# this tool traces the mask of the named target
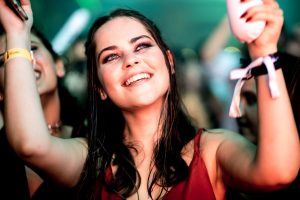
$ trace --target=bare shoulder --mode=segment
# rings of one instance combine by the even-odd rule
[[[219,145],[225,136],[227,130],[221,129],[204,129],[202,133],[200,140],[199,147],[201,155],[202,158],[209,163],[214,162],[212,158],[214,158],[215,153]],[[183,148],[182,153],[184,160],[189,164],[191,161],[193,157],[194,152],[194,148],[195,138],[192,140]]]
[[[202,137],[201,136],[200,146],[199,146],[202,156],[207,156],[211,158],[216,158],[216,156],[217,152],[221,152],[225,150],[227,151],[231,149],[231,150],[238,149],[243,146],[252,146],[253,144],[251,143],[244,137],[238,133],[229,130],[223,129],[211,129],[204,131]]]
[[[87,143],[87,139],[82,137],[78,137],[74,138],[75,141],[82,144],[83,146],[87,148],[88,147]]]
[[[229,130],[219,129],[214,129],[212,130],[208,130],[204,132],[201,138],[200,144],[199,148],[202,156],[205,162],[217,162],[221,160],[228,160],[233,155],[239,154],[243,151],[246,154],[252,154],[256,149],[256,145],[251,142],[243,136],[238,133]]]
[[[88,148],[87,139],[82,137],[73,137],[75,138],[68,139],[65,141],[70,141],[70,143],[76,145],[74,146],[78,146],[80,149],[84,149],[87,150]]]
[[[222,129],[206,129],[202,134],[200,144],[200,148],[201,150],[205,149],[207,145],[217,145],[230,135],[235,133],[228,131],[230,130]]]
[[[203,132],[201,138],[199,147],[201,155],[207,169],[212,186],[215,193],[218,197],[225,195],[226,187],[223,182],[222,175],[222,171],[219,166],[218,161],[218,152],[222,151],[226,151],[226,148],[222,148],[224,143],[231,143],[230,147],[238,146],[236,145],[232,145],[232,143],[245,143],[240,141],[246,140],[240,134],[233,132],[229,130],[221,129],[208,129]],[[227,144],[224,146],[228,146]]]
[[[206,145],[214,145],[218,146],[223,142],[228,140],[233,141],[245,141],[246,139],[241,135],[235,132],[225,129],[208,129],[204,131],[202,137],[201,136],[200,149],[204,150],[203,149],[204,146],[204,149]]]
[[[204,161],[210,160],[210,162],[212,162],[211,159],[213,159],[218,147],[223,140],[224,140],[227,130],[221,129],[206,129],[202,134],[199,146],[201,154],[202,158],[203,156]]]

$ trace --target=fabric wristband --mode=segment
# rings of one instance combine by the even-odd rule
[[[273,54],[268,56],[258,58],[252,62],[245,68],[232,70],[230,74],[230,78],[231,80],[238,79],[238,81],[235,87],[233,96],[232,101],[230,107],[229,116],[232,117],[240,117],[241,115],[239,106],[240,102],[240,96],[241,90],[246,80],[252,78],[253,76],[257,76],[265,74],[268,74],[268,83],[270,91],[272,98],[278,98],[280,95],[279,89],[277,83],[276,77],[275,70],[280,68],[279,57],[277,54]]]
[[[17,57],[21,57],[26,59],[30,61],[31,63],[33,60],[33,56],[32,51],[26,50],[28,49],[18,48],[13,48],[8,50],[7,50],[4,55],[4,63],[5,63],[12,59]]]
[[[266,67],[265,63],[262,63],[261,65],[251,69],[251,72],[250,70],[249,75],[256,77],[257,76],[268,74],[268,71]],[[279,61],[279,57],[278,53],[274,53],[276,54],[269,55],[269,56],[272,60],[274,64],[275,70],[276,70],[282,67]],[[241,59],[242,67],[243,68],[247,67],[250,63],[251,62],[244,59]]]

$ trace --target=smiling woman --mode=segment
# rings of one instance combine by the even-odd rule
[[[120,17],[107,23],[96,31],[94,35],[98,36],[95,40],[96,44],[101,44],[96,46],[96,51],[100,52],[97,66],[98,68],[98,76],[100,80],[99,90],[103,93],[107,93],[116,104],[122,107],[130,109],[131,105],[135,108],[141,104],[147,104],[152,101],[152,105],[156,105],[160,107],[163,104],[165,91],[169,88],[169,80],[161,77],[156,72],[162,72],[162,75],[168,77],[168,71],[164,60],[164,56],[159,47],[149,33],[145,35],[146,30],[144,26],[135,20],[128,21],[128,17]],[[125,25],[130,30],[132,31],[124,33],[121,28]],[[108,40],[111,36],[115,40]],[[142,77],[148,78],[141,81]]]
[[[6,74],[5,95],[5,113],[7,136],[10,144],[20,157],[57,183],[70,187],[79,186],[79,199],[126,199],[130,200],[145,199],[195,199],[201,196],[205,200],[225,199],[226,189],[230,186],[240,190],[269,191],[281,188],[291,183],[298,173],[300,160],[299,138],[288,97],[281,69],[276,72],[281,97],[274,100],[269,96],[266,75],[256,77],[258,90],[258,104],[262,105],[259,113],[260,133],[259,149],[239,134],[224,129],[210,130],[193,126],[182,104],[177,88],[174,58],[172,52],[162,37],[159,30],[153,22],[137,11],[128,9],[117,9],[107,15],[98,18],[90,28],[86,44],[88,77],[89,110],[87,139],[77,138],[62,139],[49,135],[36,89],[32,64],[25,59],[13,59],[5,63]],[[277,44],[283,22],[283,13],[274,0],[264,0],[264,4],[254,8],[247,16],[255,20],[263,20],[267,22],[263,33],[254,41],[248,45],[252,58],[274,54],[277,50]],[[29,34],[32,21],[31,7],[28,0],[23,0],[22,5],[29,17],[29,21],[24,23],[12,15],[7,8],[0,3],[0,19],[6,31],[7,37],[7,49],[22,48],[28,52]],[[17,91],[20,82],[22,82],[22,91]],[[32,120],[36,123],[28,125]],[[272,144],[268,141],[272,137]],[[26,114],[30,111],[31,115]]]

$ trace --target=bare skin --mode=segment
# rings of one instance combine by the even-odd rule
[[[124,135],[126,141],[134,141],[142,148],[135,157],[135,162],[142,179],[138,194],[133,195],[127,199],[149,199],[146,185],[155,143],[161,134],[159,124],[160,112],[164,105],[166,94],[169,88],[168,72],[166,66],[166,61],[160,49],[151,35],[143,25],[134,19],[126,17],[118,17],[111,20],[98,29],[95,35],[97,62],[97,75],[104,88],[99,93],[102,99],[109,97],[121,110],[126,121]],[[205,132],[201,139],[200,146],[200,151],[206,166],[216,199],[224,199],[227,185],[243,190],[255,190],[266,191],[281,188],[292,182],[299,170],[300,154],[299,139],[281,69],[276,71],[281,97],[275,100],[270,97],[268,87],[266,83],[267,76],[261,76],[255,79],[258,86],[258,105],[264,105],[259,107],[259,144],[255,146],[239,134],[224,130],[213,130]],[[7,120],[7,130],[9,142],[24,160],[45,173],[58,183],[71,187],[77,184],[87,155],[87,142],[83,139],[76,138],[64,140],[47,134],[47,128],[36,89],[31,62],[23,58],[16,58],[6,63],[6,72],[5,95],[8,99],[5,106],[5,116]],[[274,0],[265,0],[263,5],[251,8],[244,17],[254,20],[267,20],[267,25],[262,35],[248,46],[252,59],[277,52],[277,43],[283,22],[282,11]],[[8,49],[15,47],[29,49],[29,32],[32,22],[32,13],[29,0],[22,0],[22,5],[30,19],[24,23],[10,13],[3,0],[0,3],[0,19],[7,33],[7,45]],[[182,151],[183,158],[189,165],[193,154],[193,140]],[[169,53],[168,60],[172,67],[173,58]],[[21,93],[13,89],[20,87],[20,81],[22,85]],[[34,114],[28,118],[28,108]],[[28,125],[32,121],[37,122],[34,127]],[[152,196],[156,197],[158,190],[154,190]]]
[[[50,125],[54,124],[60,121],[60,101],[58,93],[57,79],[65,74],[63,61],[60,59],[55,60],[49,51],[42,42],[40,38],[33,34],[31,34],[31,49],[33,53],[34,59],[35,78],[38,92],[40,97],[43,111],[46,122]],[[29,189],[30,196],[32,196],[43,182],[43,179],[33,170],[26,165],[26,171]],[[54,130],[49,130],[52,135],[57,137],[66,138],[70,138],[72,133],[72,127],[64,125],[58,129]],[[0,71],[0,92],[3,98],[1,101],[5,99],[4,94],[3,96],[5,77],[4,66],[1,66]],[[6,34],[0,36],[0,52],[5,52],[6,48]],[[3,127],[3,123],[1,127]]]

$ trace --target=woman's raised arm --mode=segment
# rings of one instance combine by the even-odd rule
[[[257,148],[242,138],[237,139],[236,135],[228,134],[220,145],[217,152],[217,156],[225,181],[236,187],[247,189],[271,190],[281,188],[292,182],[298,174],[300,163],[300,155],[299,138],[294,119],[281,68],[275,71],[278,89],[280,96],[276,98],[272,98],[268,84],[270,78],[267,74],[255,77],[257,85],[258,99],[259,136]],[[249,21],[262,20],[266,21],[266,26],[262,34],[255,40],[248,44],[249,53],[253,60],[261,57],[267,58],[277,52],[277,44],[283,23],[283,13],[276,1],[272,0],[264,0],[264,4],[249,9],[243,17]]]
[[[73,186],[78,182],[87,154],[87,147],[85,139],[61,139],[54,137],[49,134],[43,113],[39,96],[36,85],[35,76],[33,68],[34,64],[34,60],[30,53],[30,32],[33,20],[32,16],[32,12],[29,0],[21,0],[21,4],[28,16],[28,20],[24,21],[20,20],[6,5],[4,0],[0,0],[0,21],[6,33],[6,51],[4,55],[5,67],[5,103],[4,114],[7,137],[11,145],[19,156],[31,167],[57,182],[67,186]]]

